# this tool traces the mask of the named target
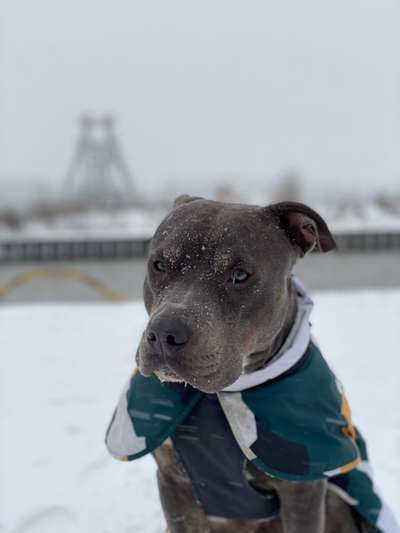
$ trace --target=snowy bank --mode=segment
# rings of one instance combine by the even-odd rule
[[[115,211],[105,211],[93,209],[82,213],[74,213],[59,215],[49,219],[34,218],[25,220],[20,229],[12,229],[7,227],[0,222],[0,241],[20,242],[77,241],[144,239],[151,238],[160,222],[170,210],[158,208],[138,208],[122,209]],[[314,206],[321,214],[334,234],[391,233],[397,234],[400,230],[400,214],[385,211],[370,203],[364,203],[359,210],[346,211],[338,214],[336,204]],[[259,200],[255,203],[264,204],[263,199]]]
[[[1,511],[0,532],[13,533],[162,533],[164,528],[156,487],[154,463],[150,457],[128,464],[116,462],[107,455],[103,444],[104,432],[121,389],[134,366],[134,354],[141,331],[146,321],[144,309],[141,303],[126,304],[1,307],[0,312],[1,431],[0,476]],[[344,383],[352,406],[355,421],[367,437],[377,483],[400,520],[400,432],[399,345],[400,291],[318,294],[313,315],[314,331],[326,357]]]

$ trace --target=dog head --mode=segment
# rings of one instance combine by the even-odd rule
[[[286,319],[291,272],[296,260],[315,247],[324,252],[336,247],[325,221],[314,211],[303,204],[288,202],[262,207],[218,202],[182,196],[175,201],[174,209],[160,224],[151,242],[144,288],[144,298],[149,320],[137,352],[137,361],[140,372],[144,375],[156,374],[162,380],[188,382],[194,387],[207,392],[216,392],[233,383],[242,373],[245,358],[266,348],[276,338]]]

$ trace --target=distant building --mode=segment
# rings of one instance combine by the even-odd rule
[[[116,208],[130,205],[139,204],[139,196],[135,187],[133,176],[123,156],[119,140],[114,132],[115,121],[112,115],[97,117],[88,114],[80,116],[80,132],[73,157],[67,175],[63,192],[65,198],[90,207],[103,208]]]

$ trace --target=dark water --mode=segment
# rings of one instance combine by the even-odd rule
[[[378,288],[400,288],[400,252],[382,252],[380,253],[332,253],[325,255],[312,255],[300,261],[296,268],[296,272],[310,290],[336,290]],[[106,261],[73,261],[62,263],[63,267],[93,275],[127,299],[141,298],[145,264],[144,260],[130,260]],[[31,281],[21,286],[2,299],[3,303],[34,302],[72,302],[101,301],[105,298],[92,289],[73,280],[60,278],[46,278]],[[30,271],[54,266],[51,264],[34,264],[7,265],[0,266],[0,289],[15,276]],[[60,266],[59,262],[55,266]]]

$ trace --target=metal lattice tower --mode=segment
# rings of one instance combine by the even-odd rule
[[[65,182],[65,193],[69,197],[92,207],[106,208],[121,207],[131,204],[139,204],[139,198],[134,183],[133,176],[129,170],[122,153],[118,139],[115,134],[114,127],[115,121],[113,116],[107,115],[100,117],[89,115],[81,115],[80,120],[80,131],[74,155],[69,168]]]

